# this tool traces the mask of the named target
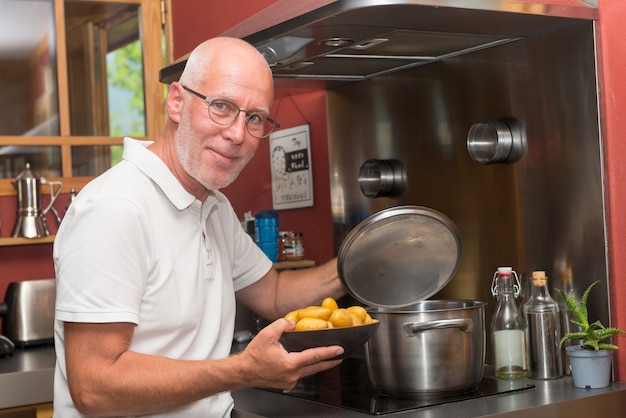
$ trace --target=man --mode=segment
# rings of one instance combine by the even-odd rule
[[[272,74],[263,58],[252,46],[238,39],[216,38],[202,43],[191,54],[179,82],[171,83],[166,102],[168,117],[164,130],[154,143],[125,139],[124,160],[84,188],[72,204],[55,239],[54,256],[57,279],[57,297],[55,331],[57,362],[55,374],[55,416],[65,418],[87,415],[144,415],[202,417],[228,416],[233,406],[229,390],[251,386],[291,389],[302,377],[336,366],[340,361],[328,360],[344,351],[338,346],[316,348],[299,353],[287,353],[278,341],[282,333],[293,329],[293,322],[280,318],[290,310],[321,302],[325,296],[340,297],[344,292],[338,278],[335,260],[313,269],[277,273],[272,264],[245,233],[227,199],[218,190],[232,183],[276,124],[268,115],[273,95]],[[235,297],[262,317],[276,320],[259,332],[242,353],[229,356],[234,329]]]

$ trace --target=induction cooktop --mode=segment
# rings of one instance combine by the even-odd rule
[[[474,390],[458,394],[431,396],[413,395],[401,396],[384,394],[375,389],[370,383],[365,360],[361,358],[347,358],[337,367],[303,379],[296,386],[293,390],[281,391],[284,395],[300,398],[319,403],[366,413],[373,415],[383,415],[444,404],[505,393],[531,389],[536,386],[522,380],[499,380],[492,377],[484,377]]]

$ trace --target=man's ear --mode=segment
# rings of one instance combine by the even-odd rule
[[[184,92],[181,84],[177,82],[174,82],[169,85],[166,101],[166,109],[169,119],[179,124],[180,119],[180,115],[182,114],[184,98],[183,97]]]

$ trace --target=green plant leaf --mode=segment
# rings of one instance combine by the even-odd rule
[[[592,288],[601,281],[597,280],[587,287],[578,303],[572,294],[567,294],[563,291],[559,289],[555,289],[562,297],[566,305],[575,317],[571,322],[581,327],[583,332],[568,333],[563,336],[560,341],[560,347],[568,339],[582,340],[582,346],[587,349],[599,350],[600,349],[614,350],[618,349],[617,345],[602,342],[617,334],[626,334],[625,332],[617,328],[607,328],[598,320],[589,325],[588,318],[587,301]]]
[[[599,349],[602,350],[618,350],[618,346],[614,345],[615,344],[600,343],[599,345]]]
[[[579,332],[575,333],[568,333],[564,335],[561,339],[558,346],[562,347],[563,343],[568,339],[581,340],[585,339],[588,335],[584,332]]]

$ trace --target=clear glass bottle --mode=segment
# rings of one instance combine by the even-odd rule
[[[516,273],[509,267],[499,267],[495,273],[492,281],[491,292],[498,302],[491,324],[491,333],[494,373],[497,378],[504,379],[516,379],[527,376],[527,369],[524,319],[518,309],[515,299],[520,295],[520,284]]]
[[[561,337],[561,325],[560,310],[558,304],[550,295],[548,284],[548,279],[544,271],[533,271],[530,281],[530,296],[523,308],[526,327],[529,377],[535,379],[555,379],[563,376],[563,367],[562,354],[559,344]]]

